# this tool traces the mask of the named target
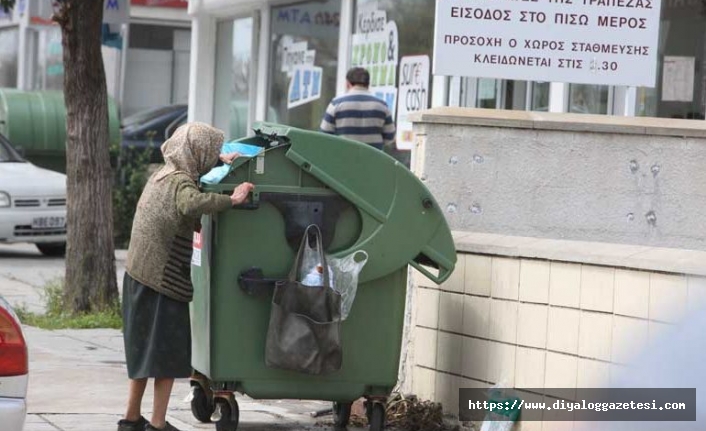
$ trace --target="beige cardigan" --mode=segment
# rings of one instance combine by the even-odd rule
[[[193,295],[193,288],[190,275],[193,231],[201,215],[216,213],[233,207],[229,196],[215,193],[202,193],[190,177],[182,173],[174,173],[157,182],[153,174],[148,182],[137,205],[127,257],[126,271],[135,280],[173,299],[184,302],[191,302]]]

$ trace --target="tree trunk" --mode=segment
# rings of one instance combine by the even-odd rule
[[[104,0],[63,0],[54,18],[62,28],[63,59],[65,72],[64,77],[64,93],[67,117],[67,229],[68,235],[64,295],[72,312],[77,313],[104,310],[113,307],[118,303],[113,232],[112,190],[109,148],[107,90],[101,48],[101,32]]]

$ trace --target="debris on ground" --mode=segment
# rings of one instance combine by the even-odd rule
[[[403,431],[461,431],[469,428],[452,425],[445,421],[441,404],[429,401],[420,401],[415,395],[403,395],[399,393],[394,393],[388,398],[387,407],[386,424],[387,428]],[[369,424],[364,405],[364,399],[353,402],[349,424],[350,427],[366,428]]]

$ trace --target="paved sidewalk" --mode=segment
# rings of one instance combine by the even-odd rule
[[[30,378],[28,398],[28,416],[24,431],[115,431],[117,422],[123,414],[127,389],[127,379],[121,331],[108,329],[47,331],[31,327],[24,327],[30,355]],[[42,288],[46,282],[63,274],[63,260],[41,257],[32,246],[0,246],[0,293],[13,305],[25,304],[31,311],[41,311],[43,307],[41,297]],[[332,430],[333,426],[321,426],[316,423],[330,421],[331,417],[315,419],[310,416],[310,412],[328,407],[330,403],[314,401],[257,401],[238,395],[241,416],[239,429],[255,431],[277,430],[298,431],[317,431]],[[188,380],[180,380],[174,386],[168,420],[182,431],[214,430],[214,424],[201,424],[192,416],[189,405],[185,400],[190,390]],[[148,386],[142,413],[149,417],[151,407],[152,389]],[[117,254],[120,280],[123,272],[124,252]]]

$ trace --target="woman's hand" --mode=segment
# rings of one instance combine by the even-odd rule
[[[246,201],[249,194],[255,187],[252,183],[246,182],[239,185],[234,189],[233,193],[230,197],[232,205],[240,205]]]
[[[223,163],[228,164],[232,164],[233,161],[238,158],[242,156],[243,155],[237,152],[233,152],[233,153],[219,155],[219,158]]]

